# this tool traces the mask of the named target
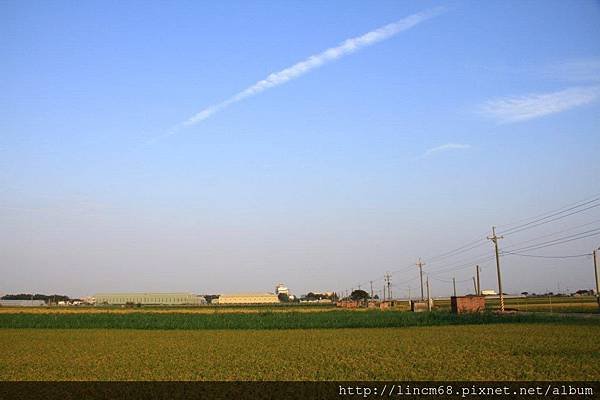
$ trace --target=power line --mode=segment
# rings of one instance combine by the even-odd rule
[[[451,271],[459,270],[472,267],[478,263],[483,263],[490,260],[494,258],[494,256],[487,255],[482,258],[473,259],[467,262],[461,264],[451,265],[441,269],[431,271],[429,272],[433,272],[433,275],[438,275],[441,273]]]
[[[500,225],[503,227],[510,227],[502,233],[507,234],[513,234],[562,219],[585,211],[600,206],[600,203],[594,204],[600,200],[599,194],[595,194],[594,197],[579,201],[565,206],[555,210],[540,214],[536,216],[520,220],[510,224]],[[568,229],[539,237],[504,248],[507,249],[513,249],[515,253],[524,250],[534,250],[561,244],[594,236],[600,235],[600,232],[594,233],[600,228],[560,238],[550,241],[535,244],[516,249],[513,247],[571,230],[578,228],[574,227]],[[478,239],[454,249],[436,255],[428,258],[429,262],[436,264],[445,259],[464,253],[481,246],[486,242],[486,239],[478,238]],[[458,270],[471,267],[475,263],[484,263],[495,257],[487,257],[471,261],[470,263],[461,265],[454,265],[434,271],[436,275],[449,271]],[[402,272],[409,268],[414,267],[414,263],[398,270],[392,271],[391,274]],[[578,226],[579,227],[590,225],[596,221]],[[404,281],[406,282],[413,281],[419,277]],[[510,254],[511,252],[503,251],[502,254]],[[560,215],[570,211],[574,211],[564,215]],[[524,223],[520,223],[529,220],[531,221]],[[365,284],[371,281],[366,281]],[[585,206],[589,207],[581,208]]]
[[[512,228],[502,232],[503,235],[509,235],[533,228],[552,222],[565,218],[569,216],[577,214],[588,210],[600,206],[600,202],[582,209],[574,211],[565,215],[558,215],[571,210],[578,207],[571,208],[559,213],[549,215],[549,216],[533,221],[529,223],[518,226],[519,227]],[[549,220],[543,221],[554,216],[556,217]]]
[[[594,224],[598,222],[600,222],[600,219],[598,219],[587,223],[575,226],[565,229],[548,234],[543,235],[532,238],[521,242],[517,244],[514,244],[509,246],[505,246],[504,249],[510,249],[526,243],[536,242],[534,241],[545,238],[550,237],[577,229]]]
[[[436,262],[441,260],[470,250],[478,247],[485,243],[485,238],[480,238],[457,248],[431,257],[427,258],[429,262]]]
[[[500,228],[510,227],[517,224],[521,224],[522,222],[534,219],[538,219],[547,215],[547,214],[555,214],[567,211],[600,199],[600,192],[585,199],[572,203],[566,205],[557,209],[549,211],[530,217],[511,222],[503,225],[499,225]],[[511,228],[507,228],[504,232],[509,230],[518,228],[520,226],[515,226]],[[530,221],[531,224],[536,221]],[[547,216],[551,218],[551,215]],[[566,210],[562,209],[569,208]]]
[[[513,252],[528,251],[535,250],[543,248],[562,244],[586,238],[595,236],[600,235],[600,227],[595,229],[586,231],[556,239],[516,249],[512,249]]]
[[[428,276],[433,280],[445,283],[453,283],[453,281],[451,280],[447,280],[436,278],[432,277],[434,276]],[[463,283],[469,281],[471,281],[471,278],[466,279],[460,280],[455,280],[456,283]]]
[[[589,253],[574,255],[552,256],[536,255],[519,253],[511,252],[506,252],[506,251],[501,253],[501,255],[513,255],[525,257],[541,258],[550,259],[563,259],[574,258],[590,256],[593,254]]]

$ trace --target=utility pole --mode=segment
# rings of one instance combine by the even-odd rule
[[[504,296],[502,286],[500,264],[498,242],[499,239],[503,239],[503,236],[497,236],[495,231],[495,227],[493,225],[492,230],[492,235],[488,236],[488,240],[491,240],[494,244],[495,250],[495,254],[497,270],[498,286],[499,291],[500,307],[500,312],[504,312],[505,309],[504,304]]]
[[[597,250],[600,250],[600,248],[593,250],[593,257],[595,273],[596,287],[596,297],[599,308],[600,308],[600,282],[599,278],[600,278],[598,270],[598,264],[596,254],[597,256]]]
[[[373,297],[373,281],[370,281],[370,290],[371,300]]]
[[[481,295],[480,278],[480,269],[479,265],[476,265],[476,272],[477,282],[476,289],[476,293],[479,297]]]
[[[427,283],[426,281],[427,289],[427,299],[428,311],[431,311],[431,305],[430,290],[429,279],[427,276]]]
[[[387,301],[386,300],[386,287],[384,282],[383,287],[383,302]]]
[[[474,288],[476,295],[478,291],[478,290],[476,282],[475,277],[472,277],[473,281]]]
[[[416,264],[418,266],[420,273],[421,294],[421,301],[425,300],[424,299],[423,277],[423,274],[422,267],[426,264],[422,262],[420,258]]]
[[[385,276],[385,280],[387,285],[388,295],[388,300],[392,300],[391,287],[390,289],[391,283],[391,276],[388,271]]]
[[[453,289],[454,297],[458,296],[457,295],[456,290],[456,284],[455,277],[453,277]]]

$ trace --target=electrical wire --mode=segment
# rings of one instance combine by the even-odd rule
[[[525,221],[532,220],[536,220],[543,219],[544,216],[549,217],[553,215],[568,211],[575,208],[594,202],[600,199],[600,193],[597,193],[587,198],[573,203],[571,203],[557,209],[549,211],[530,217],[508,223],[509,224],[498,225],[497,228],[506,228],[505,231],[518,228],[518,227],[527,224],[518,225]],[[532,223],[536,221],[531,221],[528,223]]]
[[[529,251],[538,249],[562,244],[595,236],[600,235],[600,228],[586,231],[556,239],[516,249],[512,249],[511,252]]]
[[[600,206],[600,203],[597,203],[582,209],[574,211],[565,215],[561,215],[546,221],[542,221],[558,214],[554,214],[544,218],[534,221],[530,223],[526,224],[504,231],[500,232],[501,235],[506,236],[510,235],[527,230],[532,229],[539,226],[565,218],[588,210]],[[565,212],[573,209],[573,208],[565,210]]]
[[[550,237],[577,229],[594,224],[600,222],[600,219],[598,219],[593,221],[583,224],[572,227],[558,231],[552,233],[539,236],[523,241],[522,241],[517,244],[507,246],[503,246],[504,250],[510,249],[528,243],[534,242],[540,239]]]
[[[503,252],[502,255],[513,255],[525,257],[539,258],[550,259],[567,259],[572,258],[587,257],[592,255],[592,253],[587,253],[575,255],[552,256],[536,255],[519,253],[509,252]]]
[[[498,226],[500,227],[509,227],[500,233],[503,235],[510,235],[563,219],[568,217],[600,206],[600,197],[598,194],[593,197],[570,204],[555,210],[540,214],[536,216],[520,220],[512,223]],[[581,227],[590,225],[600,220],[596,220],[588,223],[525,241],[505,248],[512,251],[503,251],[501,255],[521,255],[516,253],[520,251],[530,251],[553,246],[600,235],[599,228],[532,245],[514,249],[514,247],[537,240],[542,238],[549,237]],[[486,238],[480,238],[459,247],[433,256],[425,259],[430,263],[436,264],[441,261],[472,250],[481,246],[486,242]],[[495,256],[488,256],[460,265],[452,265],[438,270],[430,271],[429,276],[438,275],[445,272],[454,271],[472,267],[473,264],[486,262],[495,258]],[[400,269],[389,272],[392,275],[396,273],[403,272],[408,268],[412,268],[415,264],[411,264]],[[404,282],[410,282],[419,278],[418,276]],[[372,282],[368,281],[358,285],[362,286]],[[550,256],[537,256],[541,258],[550,258]],[[379,283],[382,279],[372,280]],[[522,255],[533,257],[534,255]],[[525,223],[520,222],[531,220]]]
[[[476,248],[480,246],[486,242],[485,235],[484,233],[483,237],[476,240],[468,243],[464,245],[453,250],[430,257],[426,258],[428,263],[437,262],[441,260],[470,250]]]

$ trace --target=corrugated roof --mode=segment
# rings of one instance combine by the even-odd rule
[[[229,297],[245,297],[264,296],[274,296],[276,297],[277,295],[273,293],[235,293],[231,294],[222,294],[218,296]]]
[[[183,292],[172,292],[168,293],[162,292],[124,292],[122,293],[98,293],[93,295],[92,297],[101,296],[137,296],[141,295],[162,296],[199,296],[193,293]]]

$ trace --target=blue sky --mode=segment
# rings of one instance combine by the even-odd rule
[[[505,224],[600,193],[600,5],[593,1],[397,2],[19,2],[0,3],[0,171],[0,269],[4,270],[0,292],[31,291],[84,295],[98,291],[187,290],[197,292],[270,291],[281,280],[297,292],[347,289],[366,279],[382,279],[383,273],[465,243],[497,224]],[[351,39],[439,6],[444,10],[411,27],[221,109],[198,123],[181,126],[199,112],[225,101],[267,77]],[[593,275],[588,258],[543,263],[529,259],[507,258],[506,288],[513,291],[562,287],[592,287]],[[597,237],[555,249],[556,254],[587,251],[599,245]],[[596,208],[553,227],[557,230],[600,218]],[[495,287],[493,269],[486,269],[487,286]],[[542,229],[514,239],[525,240],[547,232]],[[413,271],[398,273],[396,280],[413,279]],[[457,271],[457,278],[468,279],[473,271]],[[540,274],[551,266],[553,274]]]

